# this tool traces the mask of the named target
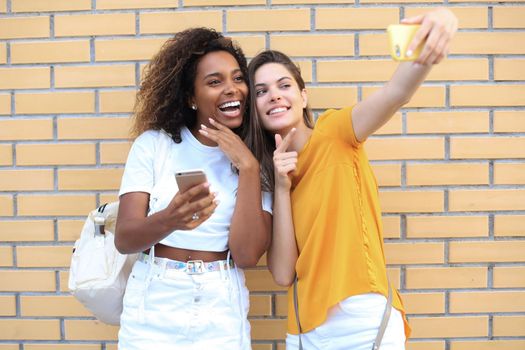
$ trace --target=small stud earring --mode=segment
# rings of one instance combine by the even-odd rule
[[[192,103],[191,108],[196,111],[197,109],[197,107],[194,103],[193,105]]]

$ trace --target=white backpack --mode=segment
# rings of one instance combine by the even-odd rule
[[[74,297],[80,301],[96,318],[105,323],[116,325],[120,325],[120,317],[123,307],[123,298],[129,276],[133,265],[140,254],[124,255],[118,252],[114,244],[114,236],[119,202],[113,202],[102,206],[90,212],[85,222],[79,239],[75,242],[70,266],[68,286]],[[154,176],[156,184],[161,173],[162,167],[168,155],[168,149],[172,141],[170,136],[162,130],[158,138],[155,160]]]

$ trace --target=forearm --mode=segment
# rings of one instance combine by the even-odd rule
[[[268,248],[271,237],[271,215],[262,209],[261,187],[260,180],[259,164],[256,162],[250,166],[239,169],[239,182],[236,203],[230,227],[229,247],[236,264],[241,267],[251,267],[256,265],[260,258]]]
[[[276,283],[282,286],[288,286],[292,284],[295,276],[295,267],[298,256],[298,252],[295,235],[291,208],[290,191],[282,191],[276,190],[274,195],[273,222],[273,230],[272,241],[268,253],[268,266]]]

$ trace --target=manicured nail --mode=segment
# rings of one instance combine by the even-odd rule
[[[214,124],[215,122],[215,120],[211,118],[209,118],[210,123]]]
[[[202,129],[207,129],[206,125],[202,124],[200,125]]]
[[[413,53],[413,51],[412,50],[408,50],[406,53],[407,58],[408,57],[411,57]]]
[[[202,129],[197,130],[202,134],[204,135],[208,135],[208,132]]]

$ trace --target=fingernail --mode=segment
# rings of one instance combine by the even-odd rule
[[[212,123],[216,122],[211,118],[209,118],[209,121]]]
[[[218,206],[220,204],[220,200],[214,200],[214,203]]]
[[[206,182],[207,183],[203,183],[203,186],[206,188],[210,187],[210,184]]]
[[[202,129],[206,129],[207,128],[206,125],[202,124],[200,125]]]
[[[208,132],[204,131],[206,130],[200,129],[198,130],[201,134],[208,135]]]
[[[412,50],[408,50],[406,53],[407,58],[408,57],[411,57],[413,53],[413,51]]]

